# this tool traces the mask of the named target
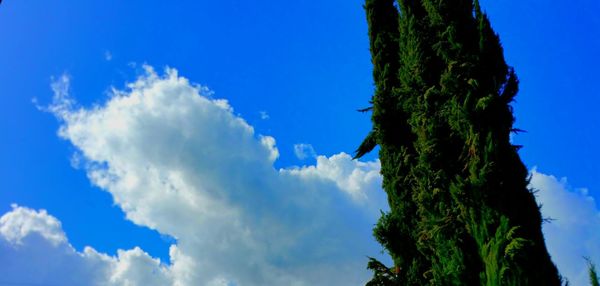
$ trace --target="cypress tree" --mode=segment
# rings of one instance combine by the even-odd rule
[[[375,90],[371,103],[373,129],[357,150],[356,158],[363,156],[378,145],[384,189],[388,196],[390,211],[381,215],[373,234],[391,256],[394,264],[390,268],[371,258],[368,267],[374,271],[374,278],[366,285],[561,285],[561,278],[547,251],[541,229],[542,217],[532,191],[528,187],[528,172],[518,154],[519,147],[511,144],[509,137],[513,129],[514,118],[510,104],[518,91],[518,79],[513,69],[506,64],[499,38],[492,29],[487,16],[482,11],[477,0],[366,0],[365,6],[369,28]]]
[[[590,283],[590,285],[595,286],[600,286],[600,284],[596,269],[595,265],[591,260],[590,258],[586,258],[588,265],[588,272]]]

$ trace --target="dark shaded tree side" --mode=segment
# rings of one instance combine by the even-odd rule
[[[518,147],[511,144],[509,138],[514,121],[510,104],[518,90],[518,80],[513,70],[505,62],[499,39],[477,1],[467,0],[442,1],[438,0],[367,0],[365,6],[369,28],[370,45],[376,89],[371,102],[373,129],[357,150],[356,158],[364,155],[378,145],[384,189],[387,193],[390,211],[383,213],[374,230],[374,235],[392,257],[394,265],[389,268],[373,259],[369,265],[376,275],[368,285],[560,285],[561,279],[547,252],[541,229],[542,219],[532,191],[528,187],[528,172],[518,154]]]
[[[595,286],[600,286],[600,284],[596,269],[595,265],[591,260],[591,259],[586,257],[585,259],[587,260],[588,266],[588,272],[590,283],[590,285]]]

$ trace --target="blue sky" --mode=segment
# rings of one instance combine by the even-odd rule
[[[41,208],[61,224],[61,228],[33,228],[28,232],[42,234],[25,242],[32,244],[50,241],[48,233],[63,233],[76,251],[83,252],[85,245],[122,260],[105,260],[115,265],[140,253],[132,251],[119,256],[118,250],[141,249],[169,266],[174,256],[169,247],[178,243],[179,251],[194,259],[202,244],[193,242],[187,229],[206,225],[181,226],[175,230],[161,223],[158,214],[140,214],[142,208],[130,206],[144,202],[117,183],[104,185],[91,177],[98,164],[119,165],[118,171],[146,175],[134,157],[115,158],[121,149],[87,144],[84,139],[115,138],[141,144],[128,146],[146,155],[165,154],[184,159],[191,154],[168,153],[170,144],[164,141],[164,150],[144,149],[162,135],[159,122],[150,131],[132,130],[122,138],[110,132],[57,134],[60,127],[112,127],[92,122],[97,114],[113,114],[106,102],[116,103],[112,86],[129,98],[136,90],[125,85],[137,81],[147,86],[136,89],[150,98],[154,88],[170,84],[183,88],[191,106],[212,111],[226,122],[207,117],[171,118],[165,110],[142,110],[163,115],[166,127],[171,120],[197,120],[199,125],[218,130],[233,126],[252,126],[253,132],[206,133],[216,140],[197,138],[214,154],[214,165],[222,159],[224,168],[246,156],[245,150],[278,151],[277,160],[270,157],[247,159],[252,172],[240,171],[240,183],[249,184],[248,190],[270,189],[271,180],[254,184],[254,176],[297,181],[308,189],[348,194],[348,202],[335,210],[363,223],[360,228],[340,226],[339,232],[354,233],[375,222],[371,210],[383,205],[373,192],[374,203],[357,200],[356,186],[377,193],[376,180],[368,176],[377,169],[375,153],[358,162],[351,162],[342,155],[351,154],[370,128],[369,116],[354,111],[367,105],[373,89],[366,23],[361,1],[215,1],[51,1],[4,1],[0,7],[0,131],[2,135],[0,142],[0,214],[15,214],[23,231],[24,221],[38,221],[30,225],[52,225],[53,220],[42,215]],[[506,1],[481,1],[502,41],[508,63],[514,66],[521,80],[521,90],[515,104],[516,126],[527,131],[514,137],[516,143],[525,145],[520,154],[534,176],[533,182],[547,196],[539,200],[549,206],[545,213],[573,223],[546,230],[558,238],[548,243],[559,250],[569,238],[592,243],[600,233],[584,231],[582,226],[600,227],[595,199],[600,196],[598,163],[600,152],[595,146],[600,134],[600,119],[595,109],[600,103],[598,91],[600,36],[600,2],[583,0],[572,6],[550,1]],[[317,261],[326,267],[339,266],[339,262],[295,254],[317,246],[317,242],[290,249],[290,258],[265,253],[263,266],[275,267],[294,281],[288,265],[302,264],[295,260]],[[242,285],[275,280],[266,276],[256,281],[236,271],[219,273],[214,279]],[[226,191],[228,206],[239,206],[250,217],[259,217],[260,210],[247,209],[252,199]],[[365,243],[355,261],[361,268],[364,255],[376,255],[379,250],[366,233],[351,243]],[[223,173],[195,166],[205,161],[200,161],[186,166],[214,174],[215,185],[236,190]],[[590,245],[572,252],[600,259],[600,249]],[[19,251],[2,248],[9,263],[17,264]],[[169,66],[191,82],[170,82]],[[55,96],[63,90],[77,105],[69,106]],[[235,142],[217,141],[248,135],[256,140]],[[557,250],[563,265],[576,261]],[[310,211],[298,208],[297,218],[310,218]],[[273,136],[277,148],[266,143],[261,136]],[[278,204],[276,190],[264,200]],[[568,208],[590,210],[575,217]],[[267,164],[270,169],[261,174],[255,164]],[[576,238],[557,235],[575,229]],[[161,172],[162,159],[149,162]],[[175,268],[156,268],[172,276]],[[73,120],[80,107],[88,113]],[[195,96],[210,100],[195,105]],[[361,170],[361,178],[352,177],[352,170]],[[325,204],[316,212],[335,209]],[[196,93],[190,89],[198,84],[204,87]],[[185,181],[194,188],[210,187]],[[73,158],[83,158],[76,169]],[[566,273],[577,276],[576,270],[564,269]],[[323,213],[335,224],[337,217]],[[145,64],[154,67],[155,72],[146,71]],[[226,107],[214,99],[227,99]],[[266,207],[262,212],[278,214]],[[306,240],[317,240],[318,232]],[[263,226],[254,220],[249,225]],[[564,195],[564,201],[552,201]],[[241,152],[228,152],[227,147]],[[300,157],[297,150],[306,150]]]

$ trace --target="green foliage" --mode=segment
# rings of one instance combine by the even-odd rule
[[[387,285],[401,286],[402,284],[395,268],[392,269],[388,268],[382,263],[373,258],[369,258],[370,260],[367,268],[373,271],[374,275],[373,279],[366,284],[366,286],[389,286]]]
[[[366,154],[370,152],[375,148],[377,144],[376,139],[376,133],[374,132],[370,132],[364,140],[356,151],[356,153],[354,157],[354,159],[359,158]]]
[[[595,264],[588,258],[586,258],[586,259],[588,263],[588,272],[591,286],[600,286],[600,284],[598,276],[596,270]]]
[[[372,110],[373,129],[357,150],[356,157],[361,157],[378,145],[384,189],[388,195],[390,213],[383,213],[374,230],[374,235],[392,257],[394,265],[390,269],[372,258],[368,267],[375,272],[369,285],[560,285],[561,279],[547,252],[541,230],[542,217],[533,195],[528,188],[528,173],[517,152],[519,147],[511,144],[509,138],[514,120],[510,104],[518,91],[518,80],[513,70],[505,63],[499,39],[477,1],[401,0],[366,0],[365,7],[368,21],[374,80],[376,87],[370,107],[362,111]]]

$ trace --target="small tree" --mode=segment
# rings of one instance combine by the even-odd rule
[[[505,62],[501,45],[478,1],[466,0],[366,0],[365,8],[367,13],[375,90],[371,103],[373,129],[357,150],[356,157],[361,157],[379,144],[383,187],[388,196],[390,211],[382,215],[374,230],[374,235],[392,257],[394,264],[390,269],[373,259],[368,266],[376,273],[369,285],[560,285],[561,279],[547,252],[541,229],[542,220],[538,205],[528,185],[528,172],[517,152],[519,147],[511,144],[509,138],[514,120],[510,103],[518,91],[518,80],[513,70]]]

